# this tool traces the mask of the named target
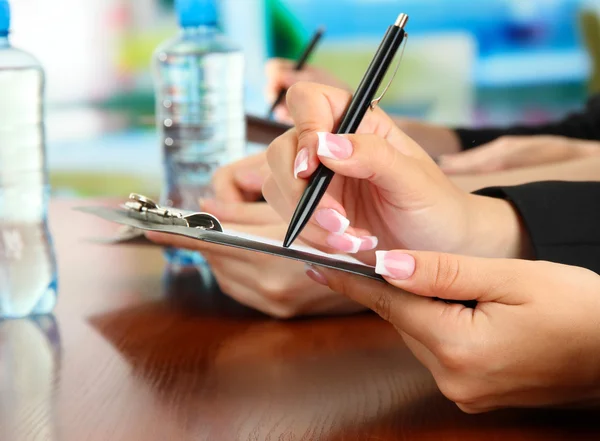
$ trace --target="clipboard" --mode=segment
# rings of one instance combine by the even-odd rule
[[[374,267],[368,266],[349,256],[327,254],[315,249],[295,245],[289,248],[285,248],[272,240],[244,235],[240,233],[225,231],[217,218],[208,213],[197,213],[160,207],[156,202],[142,195],[132,193],[125,204],[114,208],[106,207],[78,207],[74,210],[100,217],[105,220],[140,230],[153,231],[183,236],[210,243],[258,252],[346,272],[384,282],[383,277],[377,274]]]
[[[270,144],[273,140],[282,135],[293,127],[279,122],[278,122],[248,114],[246,116],[246,137],[249,142],[266,145]]]

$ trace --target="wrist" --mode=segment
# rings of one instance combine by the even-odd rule
[[[469,203],[468,239],[465,245],[466,254],[484,257],[497,258],[534,259],[533,247],[528,233],[515,207],[507,200],[477,195],[468,195]]]

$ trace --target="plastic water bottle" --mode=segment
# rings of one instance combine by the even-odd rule
[[[165,183],[161,200],[162,205],[197,211],[199,199],[212,197],[211,179],[216,169],[229,162],[242,158],[245,154],[246,140],[244,101],[244,57],[242,51],[227,40],[217,27],[217,11],[215,0],[176,0],[175,5],[181,28],[179,35],[158,47],[154,55],[153,66],[156,101],[156,121],[162,145]],[[194,265],[204,261],[199,254],[178,250],[167,250],[167,258],[171,263],[183,266]]]
[[[49,191],[45,151],[43,116],[44,71],[34,57],[9,45],[10,12],[7,0],[0,0],[0,318],[13,318],[50,313],[55,306],[57,290],[57,275],[55,257],[47,222],[47,210]]]

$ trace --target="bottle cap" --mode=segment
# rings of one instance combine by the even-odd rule
[[[175,6],[181,27],[190,27],[206,25],[217,25],[217,13],[216,0],[175,0]]]
[[[7,36],[10,28],[10,9],[9,5],[8,0],[0,0],[0,36]]]

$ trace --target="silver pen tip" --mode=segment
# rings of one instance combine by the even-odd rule
[[[407,23],[409,19],[408,15],[404,13],[403,13],[399,15],[395,23],[395,26],[397,26],[401,28],[404,28]]]

